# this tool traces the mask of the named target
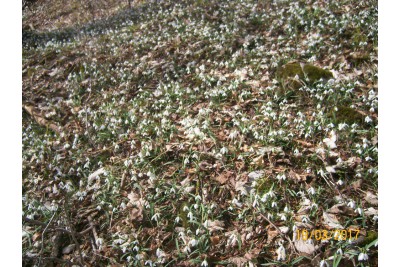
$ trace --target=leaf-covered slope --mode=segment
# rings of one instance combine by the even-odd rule
[[[345,267],[354,259],[356,264],[377,265],[377,203],[377,1],[270,1],[263,3],[247,1],[135,1],[131,11],[115,0],[115,9],[86,21],[64,21],[55,28],[40,25],[29,12],[34,12],[51,21],[58,1],[40,1],[24,11],[23,88],[23,116],[23,246],[25,263],[68,262],[93,266],[119,264],[137,266],[158,264],[174,266],[275,264],[314,265],[338,260]],[[308,64],[324,68],[334,74],[326,80],[311,80],[299,75],[300,88],[287,88],[277,72],[280,67],[294,62],[303,66]],[[323,241],[310,233],[340,230],[342,235]],[[71,11],[90,18],[89,10],[79,5]],[[301,232],[302,237],[314,239],[312,244],[297,239]],[[359,235],[352,243],[347,240],[357,231]]]

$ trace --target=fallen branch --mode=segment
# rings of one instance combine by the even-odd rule
[[[263,215],[259,209],[257,209],[262,218],[263,218],[269,223],[278,231],[279,235],[287,240],[292,250],[296,253],[296,250],[292,242],[274,223],[265,216]]]
[[[50,220],[45,227],[44,231],[43,229],[41,244],[41,248],[39,254],[40,255],[39,262],[39,267],[40,265],[42,260],[42,256],[44,245],[44,237],[47,230],[49,226],[53,220],[56,214],[55,211]]]
[[[94,238],[95,248],[95,252],[96,252],[98,248],[97,249],[98,237],[97,232],[95,228],[95,226],[93,222],[92,218],[89,214],[88,218],[89,224],[92,230],[92,231]]]
[[[23,105],[23,107],[27,112],[27,113],[31,115],[38,124],[46,127],[52,130],[57,133],[61,133],[61,131],[60,127],[59,127],[53,123],[52,123],[43,117],[39,112],[35,111],[35,108],[32,106],[27,105]]]
[[[79,257],[79,264],[80,262],[81,266],[85,266],[84,263],[84,262],[81,249],[76,237],[75,232],[72,227],[72,223],[70,221],[69,214],[68,210],[69,211],[68,207],[67,202],[64,202],[65,214],[66,221],[71,231],[71,236],[74,242],[77,249],[78,249]]]
[[[27,223],[28,224],[39,225],[37,226],[46,227],[47,225],[47,224],[42,222],[24,217],[23,216],[22,221]],[[57,231],[62,232],[67,234],[72,235],[72,232],[64,228],[58,227],[51,227],[49,226],[47,230],[47,232],[53,232]],[[88,228],[80,232],[76,233],[77,236],[82,236],[84,235],[92,229],[92,227],[88,227]]]

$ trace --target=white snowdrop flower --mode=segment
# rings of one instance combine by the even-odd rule
[[[233,233],[229,236],[229,237],[227,241],[227,246],[230,247],[230,246],[233,247],[237,244],[238,240],[237,236]]]
[[[132,257],[130,256],[129,257],[128,255],[127,260],[129,263],[132,259]]]
[[[182,219],[178,216],[177,216],[174,221],[176,222],[174,223],[180,223],[178,222]]]
[[[326,166],[326,171],[330,173],[336,173],[335,167],[333,166]]]
[[[280,180],[286,180],[286,178],[285,174],[280,174],[282,175],[277,175],[277,179]]]
[[[266,193],[262,196],[261,200],[264,204],[266,202],[268,198],[268,194]]]
[[[337,181],[336,184],[340,186],[343,185],[343,184],[344,183],[341,179]]]
[[[139,250],[139,248],[136,244],[135,247],[134,246],[132,250],[138,252]]]
[[[229,134],[228,139],[232,139],[230,140],[236,139],[237,135],[238,137],[239,132],[236,130],[233,131]]]
[[[338,128],[340,130],[342,130],[348,127],[349,126],[345,123],[339,123]]]
[[[368,260],[369,257],[368,256],[366,253],[361,252],[358,256],[358,260],[360,261],[364,261]]]
[[[195,200],[197,201],[201,201],[201,196],[200,195],[196,195]]]
[[[190,163],[190,162],[189,158],[185,158],[184,163],[184,165],[186,165]]]
[[[279,261],[283,260],[282,261],[286,260],[286,253],[285,249],[281,243],[279,247],[276,251],[276,252],[278,255],[277,260]]]
[[[343,255],[343,252],[341,248],[340,248],[335,252],[338,254]]]
[[[133,162],[129,159],[130,160],[125,160],[124,163],[125,167],[129,167],[132,163]]]
[[[103,239],[102,238],[98,238],[96,241],[96,245],[99,247],[101,247],[103,243]]]
[[[348,202],[347,206],[348,206],[353,209],[357,206],[356,205],[354,201],[352,200]]]
[[[189,211],[189,210],[188,206],[185,205],[183,209],[184,212]]]
[[[156,178],[155,174],[149,171],[149,173],[148,171],[146,175],[149,176],[150,179],[152,180],[156,179]]]
[[[271,205],[274,209],[274,207],[277,207],[277,203],[275,201],[274,202],[273,201]]]
[[[366,116],[365,121],[367,123],[373,122],[372,121],[372,119],[368,116]]]
[[[330,133],[330,137],[328,138],[323,139],[323,141],[326,145],[328,148],[333,149],[337,147],[336,145],[337,137],[335,131],[332,130]]]
[[[358,215],[362,215],[363,214],[363,210],[361,208],[357,208],[355,211],[358,213],[360,214]]]
[[[208,265],[208,263],[206,259],[204,259],[201,264],[201,267],[207,267]]]
[[[319,266],[322,267],[329,267],[329,265],[327,261],[325,260],[321,260]]]
[[[198,243],[199,242],[195,239],[191,239],[189,243],[191,247],[195,247]]]
[[[220,153],[223,154],[227,154],[228,153],[228,149],[225,147],[224,147],[220,149]]]
[[[190,211],[187,216],[192,222],[195,218],[192,212]]]
[[[259,205],[257,196],[255,199],[256,200],[254,200],[252,205],[254,208]]]
[[[285,214],[281,214],[281,219],[282,221],[286,221],[286,219],[287,219]]]
[[[195,206],[193,206],[195,210],[197,210],[199,206],[197,203],[195,204],[193,205]]]
[[[145,265],[148,265],[152,267],[155,266],[151,260],[147,260],[145,263]]]
[[[268,196],[272,198],[275,197],[275,193],[271,190],[267,193],[268,195]]]
[[[314,195],[316,192],[314,188],[312,187],[310,187],[307,191],[309,194]]]
[[[164,251],[159,248],[158,247],[156,251],[156,255],[159,259],[160,258],[166,257],[166,255]]]
[[[185,254],[186,252],[188,255],[191,251],[191,248],[187,245],[188,246],[185,246],[183,250]]]
[[[152,217],[151,220],[153,220],[157,222],[158,222],[159,218],[160,218],[160,214],[159,213],[155,213]]]
[[[244,205],[243,204],[239,202],[235,197],[232,201],[232,205],[233,204],[240,208]]]

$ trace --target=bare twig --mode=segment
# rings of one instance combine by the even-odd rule
[[[73,266],[73,265],[70,261],[59,259],[61,258],[53,257],[41,257],[41,260],[44,262],[56,262],[62,264],[66,264],[68,266]],[[32,256],[24,255],[23,258],[29,260],[34,260],[38,258],[36,256]]]
[[[278,231],[279,235],[287,240],[292,250],[296,253],[296,250],[292,242],[274,223],[265,216],[263,215],[259,209],[257,209],[262,218],[263,218],[269,223]]]
[[[40,265],[42,260],[42,256],[44,245],[44,237],[47,230],[49,226],[54,218],[54,217],[56,214],[56,212],[54,212],[54,214],[52,216],[50,220],[45,227],[45,229],[43,231],[41,241],[41,249],[39,253],[40,256],[39,261],[39,267]]]
[[[95,247],[96,251],[94,252],[96,252],[98,248],[97,247],[97,243],[98,237],[97,232],[95,228],[95,225],[94,225],[92,217],[89,214],[88,218],[89,224],[92,229],[92,231],[94,238]]]
[[[78,241],[77,240],[74,229],[73,228],[69,218],[69,211],[68,207],[67,202],[64,202],[64,206],[66,214],[66,221],[71,232],[71,236],[75,244],[77,249],[78,249],[79,257],[79,263],[82,265],[80,266],[84,266],[84,260],[83,262],[82,252]]]
[[[26,223],[40,226],[45,227],[47,226],[47,224],[39,221],[30,219],[25,217],[22,218],[23,222],[27,222]],[[47,230],[48,232],[51,231],[57,231],[65,233],[70,235],[72,234],[71,231],[68,230],[64,228],[58,227],[51,227],[49,226]],[[76,233],[74,233],[78,236],[82,236],[84,235],[92,229],[92,227],[88,227],[88,228],[80,232]]]

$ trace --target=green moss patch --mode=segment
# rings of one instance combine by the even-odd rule
[[[303,84],[312,84],[321,79],[326,80],[333,78],[333,74],[329,71],[310,64],[306,64],[302,65],[297,62],[293,63],[289,63],[282,66],[277,70],[277,76],[278,80],[282,81],[284,87],[292,89],[296,89],[300,88]]]
[[[338,106],[338,110],[336,111],[331,111],[328,116],[334,119],[336,123],[342,123],[344,122],[350,125],[355,123],[360,124],[362,124],[364,120],[364,116],[354,109],[346,106]]]

